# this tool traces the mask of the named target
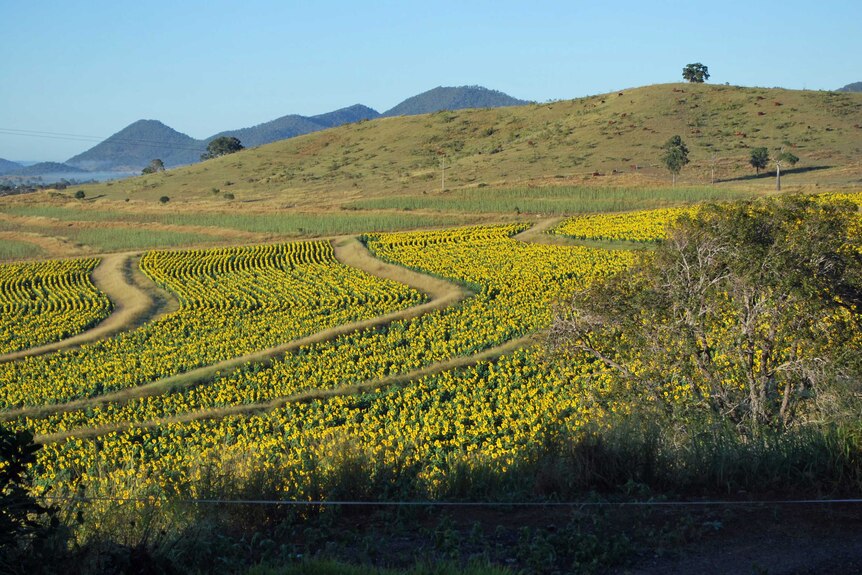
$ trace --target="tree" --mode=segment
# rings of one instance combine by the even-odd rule
[[[759,175],[759,170],[766,168],[769,162],[769,153],[766,147],[759,147],[751,150],[749,163],[756,169],[756,174]]]
[[[43,519],[53,518],[53,511],[40,505],[29,492],[31,474],[29,470],[36,460],[35,454],[40,447],[33,443],[33,435],[28,431],[12,431],[0,426],[0,557],[21,557],[27,554],[27,550],[39,539],[43,539],[49,534],[49,526]],[[55,522],[50,527],[57,527]]]
[[[693,63],[685,66],[682,73],[683,78],[690,83],[703,83],[704,81],[709,79],[708,67],[700,63]]]
[[[77,199],[83,199],[86,197],[86,193],[82,190],[77,190],[73,196]]]
[[[860,353],[859,336],[862,320],[862,243],[854,230],[857,208],[848,203],[795,196],[704,207],[694,216],[681,218],[669,231],[669,238],[628,270],[576,293],[568,304],[558,310],[548,339],[563,357],[596,362],[595,379],[576,380],[586,403],[608,410],[651,406],[657,415],[699,414],[715,422],[731,422],[743,433],[756,434],[768,428],[780,431],[821,415],[819,397],[854,396],[840,391],[843,386],[860,386]]]
[[[201,155],[201,160],[206,160],[237,152],[244,149],[239,139],[232,137],[223,136],[213,140],[208,144],[206,153]]]
[[[679,135],[675,135],[666,142],[662,147],[664,151],[662,158],[663,163],[672,174],[672,180],[674,186],[675,184],[675,179],[683,167],[689,163],[688,154],[688,149]]]
[[[143,175],[154,173],[161,172],[165,170],[164,162],[160,159],[153,159],[142,171]]]
[[[164,204],[168,203],[170,199],[169,196],[164,195],[159,198],[159,202],[163,204]]]

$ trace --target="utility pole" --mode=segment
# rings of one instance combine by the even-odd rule
[[[714,152],[712,155],[711,185],[715,185],[715,175],[716,155]]]
[[[441,191],[445,191],[445,157],[446,156],[441,153]]]
[[[774,160],[776,167],[776,191],[781,191],[781,165],[783,154],[783,147],[777,150],[776,155]]]

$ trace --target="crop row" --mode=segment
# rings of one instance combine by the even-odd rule
[[[329,242],[305,242],[270,246],[257,246],[222,250],[149,253],[142,260],[142,269],[181,299],[180,310],[129,332],[70,351],[0,365],[0,405],[6,408],[62,402],[138,385],[289,341],[335,325],[376,316],[416,304],[424,297],[406,286],[344,266],[335,260]]]
[[[696,206],[644,210],[620,213],[592,214],[572,217],[564,221],[555,229],[555,233],[580,239],[643,242],[657,242],[666,237],[668,226],[672,225],[683,215],[694,216],[699,208]],[[862,208],[862,193],[828,193],[817,196],[824,201],[845,201],[853,203]]]
[[[266,414],[167,424],[151,429],[136,428],[107,434],[97,440],[74,438],[46,446],[39,454],[38,481],[56,494],[73,493],[119,497],[152,496],[209,497],[226,495],[225,483],[262,482],[271,479],[278,497],[317,499],[316,487],[346,458],[360,454],[380,470],[415,469],[422,488],[435,497],[453,466],[483,467],[497,473],[505,473],[543,438],[580,427],[590,416],[576,400],[570,378],[579,376],[579,370],[566,371],[546,364],[539,348],[520,349],[493,362],[483,362],[468,369],[449,371],[416,380],[407,387],[288,405]]]
[[[607,214],[595,214],[572,217],[566,220],[556,228],[555,233],[580,239],[597,240],[648,242],[656,242],[666,237],[667,227],[684,214],[693,214],[696,208],[664,208],[631,212]]]
[[[418,318],[395,322],[384,328],[345,335],[333,341],[307,346],[266,368],[248,367],[240,372],[186,391],[58,414],[42,419],[24,419],[19,424],[38,433],[55,433],[71,429],[125,422],[141,422],[195,411],[264,401],[314,389],[329,389],[406,372],[461,355],[474,353],[547,326],[552,302],[562,294],[627,265],[632,260],[629,253],[584,248],[526,244],[509,238],[523,226],[507,226],[417,233],[369,236],[368,245],[385,258],[478,287],[480,293],[456,306],[423,315]]]
[[[0,344],[0,354],[7,353],[55,341],[74,335],[94,325],[109,315],[112,308],[110,300],[94,286],[89,276],[100,260],[95,258],[74,260],[61,260],[0,264]]]

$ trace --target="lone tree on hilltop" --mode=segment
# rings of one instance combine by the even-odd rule
[[[666,142],[662,147],[664,151],[662,158],[663,162],[672,175],[672,182],[674,186],[676,176],[685,165],[689,163],[688,154],[688,149],[679,135],[675,135]]]
[[[142,174],[150,174],[164,171],[165,167],[163,161],[157,158],[152,160],[142,171]]]
[[[244,147],[241,143],[240,140],[235,137],[222,136],[211,141],[207,147],[207,152],[201,155],[201,160],[206,160],[234,153],[244,149]]]
[[[769,153],[766,147],[759,147],[751,150],[749,163],[756,169],[756,174],[759,175],[759,170],[767,167],[769,160]]]
[[[683,78],[690,83],[702,83],[709,78],[708,67],[700,63],[693,63],[685,66],[682,73]]]

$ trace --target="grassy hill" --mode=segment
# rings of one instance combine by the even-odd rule
[[[751,88],[669,83],[579,99],[507,108],[440,112],[428,115],[377,119],[306,135],[161,174],[96,186],[92,193],[116,199],[153,199],[166,194],[172,198],[211,201],[213,189],[231,192],[239,200],[271,200],[290,205],[345,205],[357,199],[441,193],[441,158],[445,158],[445,189],[552,185],[668,185],[670,178],[660,163],[661,145],[673,134],[681,135],[690,149],[691,164],[683,170],[680,180],[684,185],[709,184],[714,176],[719,186],[772,187],[769,176],[756,177],[748,162],[751,147],[786,147],[802,160],[787,176],[784,185],[841,185],[862,183],[862,94]]]
[[[279,240],[289,238],[533,219],[547,215],[657,207],[702,200],[745,197],[772,192],[775,179],[767,172],[757,176],[748,161],[752,147],[783,147],[801,158],[796,168],[782,170],[784,190],[820,191],[837,188],[862,188],[862,94],[678,84],[645,87],[569,101],[493,109],[446,111],[426,115],[375,119],[324,130],[192,165],[121,181],[84,185],[85,199],[76,200],[72,191],[36,193],[4,198],[0,206],[0,231],[39,246],[46,257],[159,247],[219,245]],[[690,150],[690,162],[672,188],[668,171],[660,165],[661,145],[674,134],[682,135]],[[31,251],[7,250],[0,259]]]

